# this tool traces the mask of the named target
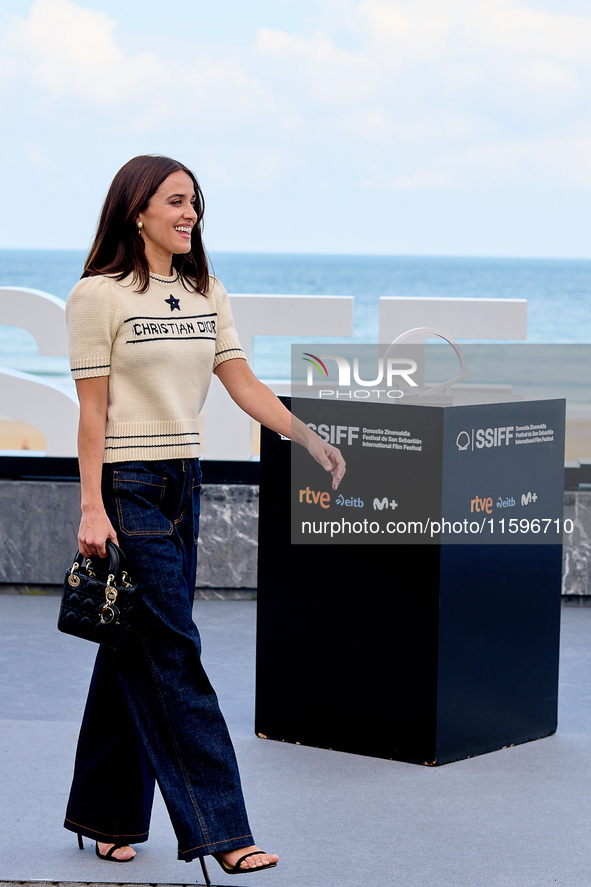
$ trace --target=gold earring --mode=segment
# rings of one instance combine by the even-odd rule
[[[139,232],[143,227],[143,223],[141,221],[137,220],[136,222],[136,226]]]

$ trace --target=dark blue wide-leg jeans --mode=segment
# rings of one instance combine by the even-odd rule
[[[135,625],[120,651],[99,647],[78,743],[73,782],[66,814],[65,827],[95,840],[125,844],[147,841],[155,779],[162,793],[179,843],[179,858],[188,861],[212,852],[237,849],[254,843],[247,819],[233,747],[215,694],[201,664],[201,642],[192,615],[195,582],[201,472],[198,459],[106,464],[103,471],[103,499],[142,597],[134,612]]]

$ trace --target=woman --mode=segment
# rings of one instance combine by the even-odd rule
[[[213,690],[201,665],[199,634],[191,615],[195,581],[200,482],[198,416],[214,371],[237,404],[255,419],[303,445],[330,474],[336,490],[346,467],[339,451],[321,440],[293,416],[250,371],[235,333],[227,293],[210,274],[202,241],[203,197],[193,173],[178,162],[161,156],[139,156],[128,162],[116,175],[108,193],[82,278],[70,295],[66,308],[72,372],[80,401],[79,450],[82,516],[78,539],[82,555],[105,557],[107,538],[122,546],[142,596],[133,637],[121,652],[99,647],[80,735],[65,827],[96,841],[96,854],[111,861],[129,862],[136,853],[129,845],[147,840],[155,779],[159,784],[178,839],[180,860],[213,855],[228,874],[274,867],[279,858],[256,847],[247,819],[233,748]]]

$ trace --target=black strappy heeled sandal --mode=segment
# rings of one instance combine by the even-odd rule
[[[241,868],[240,866],[243,861],[249,857],[261,854],[265,855],[265,851],[257,850],[248,853],[239,858],[233,867],[228,867],[225,863],[221,855],[217,852],[211,854],[221,867],[226,874],[245,874],[251,872],[256,872],[276,867],[277,863],[270,863],[252,868]]]
[[[277,863],[271,863],[251,869],[244,869],[240,868],[240,863],[245,859],[258,853],[264,853],[264,851],[259,850],[243,855],[237,862],[234,867],[227,867],[219,853],[215,852],[211,854],[219,864],[225,873],[230,874],[239,874],[260,871],[264,869],[275,867]],[[212,887],[207,868],[203,857],[199,857],[199,860],[206,884],[206,887]]]
[[[97,856],[102,860],[111,861],[119,863],[125,863],[130,862],[134,859],[134,855],[126,859],[120,859],[113,856],[113,853],[117,850],[129,845],[120,845],[116,844],[108,850],[106,854],[101,854],[98,847],[98,842],[95,842],[95,851]]]
[[[132,861],[136,857],[132,856],[127,859],[116,859],[112,854],[117,850],[130,845],[118,845],[116,844],[104,855],[99,852],[98,846],[98,842],[95,842],[95,851],[97,856],[102,860],[124,863]],[[78,843],[79,849],[84,850],[83,836],[79,833],[77,833]]]

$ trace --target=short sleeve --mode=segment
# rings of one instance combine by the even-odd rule
[[[213,371],[223,362],[232,359],[242,359],[246,360],[246,356],[240,344],[233,320],[229,298],[225,289],[219,281],[213,277],[211,278],[213,285],[212,294],[216,300],[217,315],[216,344]]]
[[[71,292],[66,303],[66,320],[68,332],[68,347],[71,373],[74,380],[110,375],[110,370],[112,345],[120,323],[121,314],[115,290],[116,283],[113,279],[98,275],[82,279]]]

